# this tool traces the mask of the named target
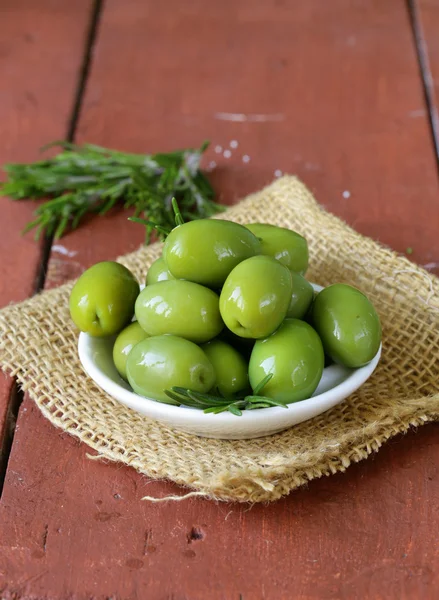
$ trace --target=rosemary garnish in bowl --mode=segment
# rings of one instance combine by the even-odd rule
[[[210,413],[217,414],[228,411],[237,416],[241,416],[243,410],[251,410],[279,406],[285,408],[289,407],[281,402],[259,394],[272,377],[272,374],[268,374],[255,388],[252,394],[235,397],[227,397],[205,393],[201,393],[184,388],[175,386],[165,392],[168,397],[182,405],[194,408],[201,409],[206,413]]]

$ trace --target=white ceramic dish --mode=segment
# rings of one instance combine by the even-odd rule
[[[381,353],[381,346],[372,361],[367,365],[358,369],[350,369],[337,365],[332,365],[324,369],[322,378],[312,398],[288,405],[288,408],[276,407],[243,412],[242,416],[238,417],[228,412],[217,414],[205,414],[201,410],[164,404],[135,394],[130,387],[119,375],[113,363],[112,356],[113,338],[93,338],[82,332],[79,337],[78,350],[80,360],[84,369],[100,388],[118,401],[141,414],[167,425],[199,436],[224,439],[248,439],[260,437],[278,432],[323,413],[339,403],[355,391],[371,376],[379,361]],[[314,284],[315,291],[321,291],[321,287]]]

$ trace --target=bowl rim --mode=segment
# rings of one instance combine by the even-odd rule
[[[154,419],[185,417],[185,421],[204,422],[223,426],[250,421],[255,424],[268,425],[267,420],[275,419],[283,415],[287,418],[300,404],[300,409],[313,408],[318,410],[321,405],[325,405],[331,402],[335,403],[346,398],[359,388],[373,373],[379,361],[381,355],[382,345],[373,359],[366,366],[351,370],[352,374],[339,384],[325,392],[301,401],[288,404],[287,409],[291,412],[282,407],[271,407],[258,410],[242,411],[242,415],[238,418],[229,411],[217,414],[207,413],[199,409],[162,403],[150,398],[141,396],[132,391],[126,389],[102,372],[90,358],[90,338],[81,332],[78,346],[79,356],[84,370],[99,387],[108,394],[125,405]],[[326,369],[339,366],[340,365],[332,365]]]
[[[94,338],[85,333],[81,332],[78,341],[78,350],[79,358],[83,368],[87,374],[99,387],[113,398],[130,408],[153,419],[178,421],[182,420],[187,424],[214,425],[226,429],[231,429],[239,423],[241,427],[250,422],[256,426],[268,426],[272,423],[279,422],[280,417],[284,416],[283,420],[289,421],[293,419],[295,414],[309,411],[316,415],[327,410],[353,393],[370,377],[376,368],[380,359],[382,348],[382,343],[373,359],[365,366],[354,369],[348,369],[339,365],[331,365],[325,369],[326,372],[340,370],[351,373],[344,381],[324,392],[301,401],[287,404],[288,411],[283,407],[271,407],[258,410],[243,411],[239,418],[227,411],[219,414],[206,413],[202,410],[162,403],[150,398],[144,397],[127,389],[107,375],[98,367],[92,358],[93,354],[92,345],[98,340],[108,342],[108,338]],[[325,288],[316,284],[312,284],[315,291],[320,291]]]

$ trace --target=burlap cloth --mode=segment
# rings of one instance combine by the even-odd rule
[[[0,311],[0,363],[3,369],[13,374],[52,423],[80,439],[108,459],[122,462],[153,478],[169,479],[215,499],[258,502],[275,500],[312,479],[345,470],[351,463],[364,459],[391,436],[439,418],[439,280],[402,257],[355,232],[337,218],[325,212],[302,183],[293,177],[283,177],[259,193],[253,194],[227,212],[225,218],[239,222],[261,221],[292,228],[307,237],[310,249],[309,279],[322,285],[345,281],[364,291],[375,304],[383,324],[383,355],[375,374],[359,391],[330,411],[279,434],[249,441],[225,441],[200,438],[172,430],[142,416],[118,403],[97,388],[81,369],[77,354],[77,333],[69,317],[68,302],[71,283]],[[149,264],[159,255],[162,246],[155,244],[119,259],[143,281]]]

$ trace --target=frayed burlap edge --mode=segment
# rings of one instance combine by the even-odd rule
[[[324,285],[336,281],[351,283],[366,292],[376,304],[383,323],[383,357],[375,374],[357,393],[327,413],[276,435],[255,440],[241,441],[210,440],[175,431],[138,415],[109,398],[83,374],[76,352],[77,334],[69,319],[67,301],[72,282],[0,312],[0,365],[17,379],[52,423],[88,444],[104,460],[120,461],[153,478],[172,480],[210,498],[254,502],[275,500],[313,479],[345,470],[350,464],[364,459],[391,437],[439,417],[438,368],[439,358],[439,281],[404,258],[353,231],[342,222],[319,207],[307,189],[295,177],[284,177],[257,194],[253,194],[222,216],[239,222],[262,221],[290,227],[304,234],[309,241],[311,260],[309,279]],[[155,244],[119,259],[143,279],[149,265],[160,253],[160,244]]]

